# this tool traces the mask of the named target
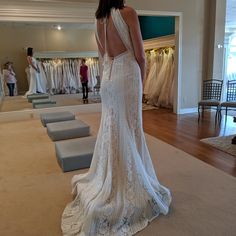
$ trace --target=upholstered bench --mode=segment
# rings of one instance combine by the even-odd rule
[[[50,123],[60,122],[70,120],[75,120],[75,115],[73,113],[66,111],[64,112],[60,112],[48,113],[44,113],[40,115],[41,121],[44,127],[45,125],[45,128],[47,124]]]
[[[49,95],[47,94],[32,94],[27,96],[28,102],[32,102],[32,100],[41,99],[48,99],[49,97]]]
[[[34,107],[35,109],[35,105],[44,104],[56,104],[56,101],[53,101],[49,99],[35,99],[37,100],[32,100],[33,109]]]
[[[78,120],[70,120],[68,121],[52,123],[49,123],[45,126],[47,126],[47,132],[49,136],[53,141],[57,141],[61,140],[77,138],[89,136],[90,134],[90,128],[87,124],[82,121]]]
[[[48,104],[37,104],[33,107],[36,109],[38,109],[47,108],[56,107],[56,104],[50,103]]]
[[[64,172],[80,169],[87,168],[91,167],[90,166],[93,154],[96,141],[95,137],[89,136],[91,137],[86,137],[77,139],[73,139],[55,142],[55,147],[56,155],[58,163]]]

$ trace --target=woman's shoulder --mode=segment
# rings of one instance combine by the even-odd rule
[[[134,18],[138,17],[137,16],[137,14],[135,10],[136,9],[131,8],[133,7],[126,6],[120,10],[121,14],[123,18],[128,20],[128,21],[133,19]]]
[[[128,14],[126,15],[131,14],[137,14],[134,8],[133,8],[129,6],[126,6],[120,10],[123,14]]]

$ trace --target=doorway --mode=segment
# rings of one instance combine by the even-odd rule
[[[181,83],[182,63],[182,13],[180,12],[167,12],[149,11],[145,11],[139,10],[141,11],[137,11],[138,15],[141,16],[162,17],[174,17],[174,23],[175,21],[174,28],[174,42],[175,46],[174,55],[174,76],[173,95],[173,112],[177,114],[180,114],[181,106]]]
[[[226,98],[227,81],[236,80],[236,29],[236,9],[235,0],[227,0],[226,3],[226,10],[225,31],[224,52],[224,83],[223,100],[227,99]]]

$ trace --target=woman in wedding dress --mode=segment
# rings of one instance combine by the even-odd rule
[[[145,73],[145,58],[137,14],[131,7],[124,7],[124,0],[100,0],[98,9],[96,13],[97,23],[97,41],[100,55],[103,62],[103,69],[101,87],[102,111],[101,121],[91,165],[88,173],[74,176],[72,180],[74,200],[66,206],[62,216],[62,230],[64,236],[131,236],[146,227],[148,223],[160,214],[167,214],[171,200],[171,195],[168,189],[160,184],[156,176],[145,140],[142,124],[142,83]]]
[[[30,79],[29,90],[25,93],[25,97],[31,94],[34,94],[38,92],[43,93],[43,89],[41,87],[40,83],[36,81],[39,79],[39,75],[40,71],[36,60],[33,56],[33,48],[29,47],[28,49],[27,47],[27,60],[29,64],[29,71]]]

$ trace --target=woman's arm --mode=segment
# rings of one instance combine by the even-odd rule
[[[124,11],[123,12],[125,20],[129,27],[130,33],[131,38],[133,46],[135,57],[139,65],[141,72],[141,74],[142,82],[145,78],[146,62],[145,58],[145,54],[143,46],[143,42],[141,33],[140,28],[139,22],[137,14],[135,10],[129,7],[125,7]]]
[[[14,76],[15,76],[15,71],[14,73],[13,69],[10,69],[10,74]]]
[[[30,66],[31,66],[39,73],[40,72],[38,66],[36,67],[33,63],[32,61],[32,57],[28,56],[27,55],[27,60]]]

